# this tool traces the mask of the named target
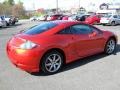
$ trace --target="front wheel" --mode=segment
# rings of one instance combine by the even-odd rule
[[[47,74],[53,74],[59,71],[61,68],[63,64],[63,56],[60,52],[56,51],[52,51],[47,53],[43,56],[41,64],[41,67],[42,71]]]
[[[106,44],[104,52],[109,55],[110,54],[111,54],[115,51],[116,45],[116,41],[113,39],[109,39],[107,43]]]

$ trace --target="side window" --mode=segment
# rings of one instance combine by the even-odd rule
[[[69,28],[66,28],[60,31],[59,34],[71,34],[71,27],[67,27]]]
[[[1,20],[4,20],[4,17],[1,17]]]
[[[120,19],[120,15],[118,15],[119,20]]]
[[[101,34],[103,32],[101,31],[95,27],[92,26],[90,27],[93,32],[94,32],[94,31],[98,33],[96,34]]]
[[[87,34],[92,33],[92,32],[91,28],[87,25],[83,25],[85,24],[81,25],[83,24],[79,25],[75,25],[71,27],[71,30],[72,34]]]
[[[116,15],[112,16],[115,18],[118,18],[118,16]]]

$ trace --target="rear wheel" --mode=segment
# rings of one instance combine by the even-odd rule
[[[103,26],[106,26],[106,24],[103,24]]]
[[[115,21],[112,21],[111,24],[113,26],[117,25],[116,24]]]
[[[104,52],[109,55],[110,54],[111,54],[115,51],[116,45],[116,41],[115,40],[111,38],[111,39],[108,40],[106,44]]]
[[[15,21],[12,21],[11,24],[14,25],[15,25]]]
[[[47,74],[53,74],[59,71],[63,65],[63,59],[64,59],[62,54],[60,52],[56,51],[53,51],[46,53],[42,59],[41,66],[42,71]]]

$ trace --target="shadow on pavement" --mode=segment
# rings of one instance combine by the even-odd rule
[[[12,25],[5,27],[0,28],[0,30],[6,30],[8,28],[14,28],[14,27],[22,25],[21,23],[17,23],[19,24]]]
[[[89,63],[100,59],[106,57],[110,55],[106,55],[103,53],[101,53],[96,55],[91,56],[81,59],[75,61],[66,65],[62,68],[63,69],[56,74],[58,74],[62,72],[63,72],[79,67],[85,65]],[[44,72],[40,72],[38,73],[32,73],[32,75],[37,76],[50,76],[43,73]],[[114,53],[113,54],[113,55],[117,55],[118,52],[120,52],[120,44],[118,44],[116,49]]]

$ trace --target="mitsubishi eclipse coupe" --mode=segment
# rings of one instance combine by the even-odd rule
[[[83,23],[76,21],[52,21],[50,22],[44,22],[38,25],[34,26],[27,30],[25,30],[14,36],[8,41],[6,49],[7,53],[8,56],[13,64],[21,69],[31,73],[33,72],[37,72],[42,71],[47,74],[53,74],[57,72],[61,69],[63,65],[74,61],[85,57],[93,55],[99,53],[103,52],[109,55],[110,54],[112,54],[115,50],[117,42],[117,37],[114,33],[107,31],[104,30],[104,31],[97,28],[91,25]]]

